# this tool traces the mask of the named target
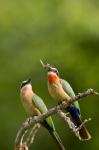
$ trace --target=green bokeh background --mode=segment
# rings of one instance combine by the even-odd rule
[[[93,88],[99,91],[99,0],[60,0],[17,0],[0,0],[0,121],[0,150],[12,150],[14,146],[14,143],[17,132],[23,121],[26,119],[27,115],[24,110],[20,101],[19,94],[19,89],[21,81],[31,77],[34,91],[43,98],[46,105],[50,108],[55,105],[48,93],[47,88],[47,82],[46,84],[47,77],[46,73],[42,68],[39,62],[40,59],[51,64],[59,69],[61,77],[67,80],[71,84],[74,89],[76,93],[83,91],[88,88]],[[98,96],[91,96],[80,102],[82,113],[83,118],[91,117],[92,121],[86,125],[92,135],[92,140],[85,142],[80,142],[74,135],[70,130],[66,124],[56,115],[53,116],[56,128],[67,150],[84,150],[82,149],[99,150],[99,100]],[[53,150],[57,150],[57,146],[55,144],[53,140],[45,129],[41,128],[37,135],[33,144],[30,149],[39,150],[47,150],[51,149]]]

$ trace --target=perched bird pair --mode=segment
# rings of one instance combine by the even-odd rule
[[[59,103],[64,100],[67,101],[72,97],[76,96],[73,90],[68,82],[64,80],[59,78],[59,73],[57,69],[52,67],[49,65],[44,65],[43,62],[41,62],[46,71],[47,71],[48,75],[48,90],[52,98],[55,99],[56,103]],[[23,105],[25,109],[29,114],[31,116],[38,116],[42,114],[43,113],[47,112],[47,108],[43,101],[39,96],[34,93],[32,89],[31,80],[29,79],[30,80],[23,81],[21,85],[20,95]],[[42,124],[49,132],[53,138],[54,138],[58,145],[61,150],[65,150],[65,149],[59,136],[55,129],[53,122],[51,117],[47,117],[42,123]],[[74,104],[66,108],[66,109],[70,114],[75,125],[78,127],[82,124],[80,110],[78,102],[74,102]],[[83,125],[79,131],[79,132],[81,139],[85,140],[89,140],[91,137],[91,136],[87,130]]]

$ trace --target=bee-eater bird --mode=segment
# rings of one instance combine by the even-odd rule
[[[41,61],[42,66],[47,70],[48,74],[48,89],[49,93],[54,100],[58,103],[59,103],[64,100],[67,101],[71,98],[75,97],[75,94],[72,88],[68,82],[63,79],[60,79],[59,77],[59,73],[57,69],[52,67],[48,64],[46,65]],[[81,116],[80,112],[80,108],[78,103],[77,101],[75,102],[71,105],[67,107],[67,112],[68,110],[70,114],[75,125],[78,127],[82,124]],[[83,125],[79,131],[79,134],[82,140],[87,140],[91,139],[91,136],[87,130],[84,125]]]
[[[43,113],[47,112],[48,111],[46,106],[42,99],[37,95],[36,95],[32,89],[31,80],[32,79],[28,79],[28,80],[22,82],[20,92],[20,97],[22,102],[25,109],[29,115],[30,116],[39,116]],[[46,118],[41,124],[48,130],[50,134],[54,139],[58,145],[59,147],[59,149],[64,150],[65,150],[65,149],[59,136],[55,129],[55,127],[52,120],[51,116],[50,116]]]

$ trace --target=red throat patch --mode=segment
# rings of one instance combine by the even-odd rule
[[[48,74],[48,80],[50,83],[55,82],[58,78],[59,77],[55,74]]]

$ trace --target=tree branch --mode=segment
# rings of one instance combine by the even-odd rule
[[[27,138],[26,141],[27,142],[23,142],[27,145],[28,149],[29,147],[33,142],[37,132],[41,125],[38,123],[36,124],[35,124],[30,132],[30,133]]]
[[[48,112],[41,114],[43,115],[31,117],[27,119],[26,120],[22,125],[17,134],[15,142],[15,150],[21,150],[23,149],[20,149],[20,145],[22,140],[22,138],[26,130],[33,126],[35,123],[39,123],[43,122],[43,120],[47,118],[47,117],[52,115],[56,113],[60,114],[61,118],[63,114],[59,113],[59,111],[67,107],[73,103],[73,102],[81,100],[81,98],[87,97],[87,96],[95,94],[95,95],[99,95],[99,93],[98,93],[93,89],[87,89],[89,90],[84,91],[86,92],[80,93],[73,98],[70,98],[67,102],[67,99],[65,102],[65,100],[60,104],[59,104],[56,106],[48,110]]]
[[[67,117],[68,112],[67,114],[63,112],[60,110],[58,110],[58,113],[61,118],[63,118],[64,121],[68,124],[69,128],[73,131],[75,135],[79,140],[84,140],[82,139],[81,138],[79,132],[79,131],[84,124],[91,120],[91,118],[87,119],[85,119],[79,127],[75,126],[75,124],[71,121],[70,117]]]

